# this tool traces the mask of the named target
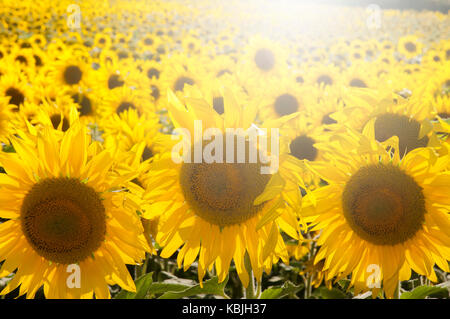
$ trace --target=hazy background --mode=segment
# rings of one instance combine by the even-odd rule
[[[301,0],[299,1],[311,2],[319,4],[327,4],[348,5],[363,6],[367,6],[371,4],[375,4],[379,5],[383,9],[405,9],[426,10],[441,11],[439,12],[447,13],[450,8],[450,0],[317,0],[313,1],[309,0]]]

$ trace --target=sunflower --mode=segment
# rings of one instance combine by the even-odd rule
[[[29,77],[34,77],[36,72],[35,61],[32,50],[28,48],[24,49],[24,48],[15,47],[8,56],[7,59],[9,64],[14,65],[16,69],[20,69]]]
[[[23,109],[22,107],[19,114],[24,115],[23,118],[30,122],[33,126],[47,126],[52,127],[56,130],[67,131],[74,122],[79,120],[78,116],[74,116],[70,114],[72,109],[76,110],[76,104],[69,99],[69,104],[57,104],[48,99],[43,98],[38,106],[31,103],[25,103]]]
[[[423,105],[413,103],[397,94],[387,94],[374,90],[354,88],[343,96],[346,107],[341,111],[335,112],[333,116],[339,123],[345,123],[349,126],[360,131],[365,130],[379,142],[383,142],[394,136],[399,137],[399,145],[401,154],[411,151],[416,148],[435,145],[435,136],[427,124],[427,115],[431,114],[430,108]]]
[[[163,72],[162,65],[160,62],[157,62],[153,60],[145,60],[144,62],[137,67],[142,70],[141,71],[141,72],[146,75],[147,78],[151,80],[157,80],[159,79],[162,72]]]
[[[292,81],[291,77],[286,78],[282,77],[267,81],[262,87],[266,88],[264,93],[261,92],[259,95],[253,95],[252,103],[257,104],[260,116],[263,119],[273,119],[277,118],[298,112],[306,112],[308,106],[316,102],[319,95],[319,92],[316,87],[308,85],[299,85]]]
[[[97,32],[94,38],[94,46],[103,49],[109,49],[111,46],[112,41],[110,36],[105,32],[99,32],[98,34]]]
[[[96,79],[95,83],[91,88],[96,91],[107,90],[111,90],[115,88],[124,86],[126,82],[126,72],[125,68],[121,67],[119,65],[115,65],[111,63],[100,65],[99,69],[95,70],[92,76]]]
[[[328,89],[333,86],[339,86],[342,81],[339,76],[340,72],[338,68],[333,65],[319,64],[315,64],[308,68],[307,77],[305,83],[312,85],[317,86],[324,89]]]
[[[87,122],[93,122],[97,115],[97,109],[99,102],[98,96],[95,91],[87,90],[83,92],[76,91],[70,93],[70,97],[77,106],[78,112],[79,112],[80,120],[84,121],[85,118]]]
[[[75,53],[74,50],[68,49],[66,48],[58,59],[53,64],[48,66],[48,71],[49,76],[53,79],[55,84],[58,84],[62,86],[73,87],[84,86],[88,87],[89,73],[92,72],[90,65],[80,56]]]
[[[43,34],[34,33],[34,34],[30,36],[29,41],[31,43],[37,46],[42,49],[43,48],[44,48],[47,43],[47,40]]]
[[[98,112],[103,118],[107,118],[115,113],[119,114],[124,111],[130,109],[135,109],[141,114],[154,111],[155,107],[152,100],[152,96],[147,92],[140,90],[132,89],[126,86],[122,86],[109,90],[105,90],[101,91],[102,100],[99,105]]]
[[[16,71],[12,71],[8,66],[8,73],[0,77],[0,95],[9,98],[9,104],[13,106],[13,111],[18,111],[27,99],[28,100],[33,101],[33,91],[27,83],[27,81],[23,73]]]
[[[201,87],[198,85],[185,85],[183,92],[182,102],[186,99],[196,98],[197,99],[201,99],[207,101],[219,115],[223,115],[225,111],[224,104],[224,100],[225,88],[232,91],[236,101],[241,108],[247,108],[248,111],[256,111],[257,110],[256,105],[252,105],[248,95],[242,87],[235,83],[235,77],[230,74],[225,74],[218,78],[213,78],[209,81],[200,82]],[[249,116],[254,117],[253,112]]]
[[[8,143],[9,139],[8,141],[9,136],[15,132],[15,128],[13,124],[14,115],[15,115],[13,111],[13,106],[9,104],[8,97],[0,97],[0,143]]]
[[[156,48],[161,44],[161,40],[157,35],[150,33],[145,33],[141,38],[139,42],[139,50],[144,53],[145,52],[149,52],[153,54],[157,53],[156,52]]]
[[[376,79],[376,74],[374,73],[375,69],[370,65],[366,63],[357,62],[353,62],[351,66],[343,70],[342,79],[343,85],[351,87],[364,88],[374,88],[377,83],[373,80]]]
[[[308,161],[311,163],[320,162],[326,159],[326,152],[315,147],[315,143],[326,142],[334,132],[328,129],[329,125],[326,126],[311,122],[305,114],[301,114],[287,123],[279,132],[283,136],[282,143],[285,143],[287,151],[293,157],[291,162],[295,162],[297,166],[301,168],[301,172],[300,174],[305,184],[308,188],[302,190],[305,191],[315,188],[319,186],[320,180],[316,175],[312,174],[310,170],[305,166],[304,162]]]
[[[439,68],[440,72],[435,72],[433,68],[422,77],[429,79],[423,81],[423,84],[417,87],[418,94],[413,94],[412,99],[412,103],[419,105],[425,108],[430,106],[432,110],[430,115],[428,116],[434,119],[437,115],[444,120],[450,118],[450,63],[446,62]]]
[[[206,75],[202,66],[195,58],[187,58],[183,55],[175,54],[163,61],[163,67],[164,71],[161,75],[159,81],[161,85],[160,90],[161,98],[166,98],[165,95],[168,89],[172,90],[180,97],[182,96],[185,85],[192,85],[196,84],[201,86],[201,82],[206,80]]]
[[[182,42],[181,44],[183,48],[183,52],[187,55],[192,55],[199,54],[204,48],[202,41],[199,39],[198,35],[194,34],[189,34],[184,37],[183,36]]]
[[[172,145],[174,144],[169,136],[160,133],[162,126],[159,122],[159,117],[153,113],[145,113],[140,117],[136,109],[128,109],[118,114],[114,114],[110,117],[101,119],[99,125],[103,132],[103,136],[105,147],[115,151],[113,153],[118,151],[123,152],[130,152],[138,143],[143,142],[143,147],[137,152],[142,162],[147,161],[160,153],[170,151]]]
[[[402,37],[398,40],[397,51],[403,56],[407,59],[412,59],[416,57],[422,53],[423,44],[422,43],[417,36],[413,35],[408,35],[403,37]]]
[[[279,170],[270,174],[261,174],[262,162],[248,163],[248,157],[254,145],[246,142],[244,163],[202,162],[198,163],[180,162],[176,164],[171,157],[179,152],[171,152],[161,155],[160,159],[151,163],[149,171],[150,178],[144,198],[149,204],[145,209],[143,216],[148,219],[159,217],[159,230],[156,240],[163,249],[160,255],[165,258],[169,257],[181,247],[177,256],[178,265],[186,270],[198,257],[198,277],[201,282],[207,270],[211,270],[214,265],[220,282],[226,279],[232,258],[243,285],[247,287],[249,280],[249,271],[253,271],[256,279],[261,282],[262,270],[269,272],[273,264],[281,258],[287,263],[288,257],[280,229],[295,239],[299,239],[299,226],[295,210],[300,200],[297,167],[290,163],[288,154],[280,154]],[[253,120],[248,114],[249,110],[240,108],[234,100],[232,93],[226,89],[224,100],[225,112],[223,116],[218,115],[207,102],[199,99],[186,100],[186,108],[170,90],[169,94],[169,113],[176,127],[194,132],[194,121],[201,119],[203,128],[215,128],[222,132],[227,128],[249,128]],[[189,138],[191,145],[198,145],[198,139]],[[274,127],[280,124],[273,122]]]
[[[134,175],[122,176],[112,173],[111,168],[114,163],[108,151],[102,151],[91,142],[86,128],[79,123],[75,123],[64,133],[47,126],[41,130],[31,127],[29,133],[21,132],[18,137],[10,137],[16,153],[1,153],[0,162],[6,172],[2,177],[2,193],[6,197],[1,201],[0,216],[9,220],[0,225],[1,242],[0,247],[0,258],[4,261],[0,271],[0,276],[6,276],[16,271],[13,278],[0,294],[6,294],[20,286],[19,295],[27,294],[27,298],[33,298],[41,286],[47,298],[93,298],[106,298],[110,296],[108,285],[118,284],[125,290],[136,291],[134,283],[124,264],[140,263],[149,248],[143,235],[143,230],[135,207],[122,186],[126,181],[132,179]],[[69,266],[79,267],[79,286],[68,286]]]
[[[271,78],[280,74],[287,66],[287,57],[285,53],[286,51],[279,43],[260,36],[256,36],[251,38],[245,50],[245,54],[240,61],[238,71],[238,77],[247,79],[246,81],[250,87],[245,86],[247,90],[251,89],[253,86],[257,86]]]
[[[310,168],[329,184],[315,190],[304,198],[303,215],[313,217],[314,230],[323,230],[317,243],[321,247],[315,258],[315,264],[324,259],[325,281],[335,277],[337,281],[351,274],[350,286],[355,286],[355,295],[364,290],[373,289],[373,297],[377,296],[379,290],[370,277],[376,267],[379,271],[381,284],[386,296],[392,299],[400,281],[409,280],[412,270],[427,277],[432,281],[438,281],[433,268],[435,263],[445,271],[449,271],[448,261],[450,257],[450,219],[447,213],[450,207],[448,196],[450,190],[449,171],[443,171],[450,161],[448,155],[438,158],[431,148],[420,148],[410,152],[400,160],[399,151],[388,150],[377,142],[354,131],[350,131],[346,134],[336,135],[333,140],[334,158],[317,166]],[[394,149],[399,150],[393,139]],[[322,145],[330,148],[330,142]]]

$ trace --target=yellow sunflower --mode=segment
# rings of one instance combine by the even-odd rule
[[[28,84],[26,79],[23,73],[16,71],[12,71],[12,69],[8,67],[8,73],[0,77],[0,95],[9,98],[9,105],[12,105],[14,111],[18,111],[26,100],[33,101],[34,92],[33,91]]]
[[[108,286],[116,284],[129,291],[135,291],[135,285],[124,264],[138,264],[144,257],[149,248],[143,235],[143,229],[136,211],[138,207],[134,205],[129,192],[124,191],[123,184],[135,176],[122,176],[112,173],[111,168],[114,163],[109,152],[103,151],[91,141],[86,128],[79,123],[75,123],[64,133],[48,127],[38,130],[30,126],[30,133],[20,132],[19,137],[10,137],[16,153],[1,153],[0,162],[7,173],[1,176],[2,193],[5,198],[1,201],[0,216],[9,220],[0,225],[0,258],[4,261],[0,271],[2,277],[15,272],[13,278],[0,294],[6,294],[20,286],[19,295],[25,294],[32,299],[41,286],[47,298],[93,298],[110,298]],[[73,273],[73,281],[68,277]]]
[[[362,291],[373,289],[373,297],[378,296],[378,292],[381,287],[388,298],[392,298],[398,286],[399,281],[408,280],[411,275],[411,269],[433,281],[438,281],[433,268],[436,263],[443,271],[449,272],[448,261],[450,257],[450,221],[448,213],[450,206],[448,194],[450,190],[450,176],[448,171],[444,171],[449,162],[449,155],[438,157],[431,148],[419,148],[410,152],[401,159],[398,151],[388,150],[378,142],[354,131],[349,131],[345,134],[336,135],[331,142],[316,147],[334,148],[334,158],[319,165],[309,167],[329,184],[315,190],[304,198],[303,215],[311,217],[315,225],[311,230],[323,230],[316,244],[321,247],[315,258],[315,264],[324,259],[325,281],[334,278],[338,281],[351,273],[351,286],[355,286],[355,295]],[[394,138],[390,140],[394,149],[398,150],[398,146]]]
[[[0,114],[0,143],[8,143],[8,139],[10,135],[14,133],[16,128],[12,123],[14,118],[13,107],[9,104],[8,97],[1,97],[0,100],[0,109],[1,107]]]
[[[279,155],[279,171],[268,174],[261,173],[262,161],[258,160],[251,164],[248,157],[254,145],[247,141],[244,148],[246,156],[244,163],[208,162],[195,163],[174,161],[172,157],[178,158],[178,151],[162,154],[160,159],[154,161],[150,166],[147,192],[144,198],[148,203],[143,216],[148,219],[159,217],[159,230],[156,240],[163,249],[160,256],[168,258],[180,248],[177,257],[178,265],[186,270],[198,257],[198,277],[201,282],[207,270],[211,270],[214,266],[220,282],[226,279],[232,258],[242,283],[247,288],[251,271],[257,280],[261,282],[262,270],[269,272],[273,264],[281,258],[287,263],[288,256],[284,241],[280,233],[281,230],[295,239],[299,239],[299,225],[296,212],[300,199],[298,168],[290,162],[289,154],[283,153]],[[186,108],[170,90],[169,93],[169,113],[177,129],[185,128],[191,133],[190,144],[199,146],[199,139],[193,137],[195,120],[201,120],[204,131],[209,128],[225,132],[225,128],[249,128],[253,120],[248,109],[239,107],[230,91],[225,90],[224,99],[224,116],[218,115],[210,104],[200,99],[186,99]],[[273,121],[268,127],[278,127],[282,121]],[[246,141],[244,133],[240,133],[236,138]],[[227,143],[225,139],[221,147],[226,147]],[[267,151],[273,154],[274,146]]]
[[[239,62],[238,75],[242,82],[248,84],[244,87],[248,90],[252,90],[255,86],[256,88],[273,77],[278,75],[286,69],[287,65],[287,58],[286,49],[277,42],[268,39],[260,36],[255,36],[250,39],[248,44],[245,48],[245,53]]]
[[[285,78],[283,77],[266,81],[264,85],[265,91],[257,95],[252,95],[251,103],[254,103],[258,109],[260,117],[264,120],[269,119],[274,119],[298,112],[305,113],[309,105],[316,103],[319,96],[319,91],[317,88],[310,85],[300,85],[292,81],[290,77]]]
[[[411,59],[416,57],[422,53],[423,45],[422,43],[417,36],[413,35],[408,35],[403,37],[402,37],[398,40],[397,51],[403,56],[407,59]]]
[[[411,151],[416,148],[428,146],[434,146],[436,141],[435,136],[429,127],[427,119],[431,113],[431,109],[424,104],[415,104],[397,94],[389,93],[385,93],[375,90],[353,88],[344,94],[343,100],[346,105],[344,109],[334,113],[333,116],[337,121],[360,131],[365,130],[379,142],[383,142],[394,136],[399,137],[399,145],[401,154]]]
[[[46,66],[46,72],[48,72],[48,76],[52,78],[55,84],[58,84],[62,86],[72,87],[85,86],[89,86],[89,74],[92,70],[90,64],[84,60],[82,56],[78,55],[75,51],[69,48],[65,48],[63,53],[58,56],[58,60],[56,60],[50,65]]]
[[[119,114],[124,111],[130,109],[136,109],[140,115],[141,114],[155,111],[155,106],[153,103],[153,99],[149,92],[138,90],[125,86],[117,87],[111,90],[106,90],[100,91],[102,101],[99,104],[97,112],[101,117],[106,118],[110,117],[113,114]]]

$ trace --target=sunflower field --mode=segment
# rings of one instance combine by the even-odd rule
[[[68,298],[107,299],[391,299],[450,298],[450,3],[441,0],[443,10],[389,9],[376,4],[358,5],[335,4],[331,1],[260,0],[62,0],[58,1],[0,0],[0,221],[0,298],[64,299]]]

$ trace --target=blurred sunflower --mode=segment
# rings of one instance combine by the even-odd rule
[[[411,59],[416,57],[417,56],[422,53],[423,44],[422,43],[417,36],[413,35],[409,35],[402,37],[398,40],[397,51],[403,56],[407,59]]]
[[[74,86],[88,86],[89,74],[91,72],[91,68],[89,64],[84,61],[80,56],[76,55],[74,50],[66,49],[63,52],[53,64],[48,66],[48,72],[49,76],[53,79],[54,83],[58,85],[71,87]]]
[[[365,130],[379,142],[383,142],[396,135],[399,139],[400,154],[404,154],[417,148],[435,145],[436,140],[434,135],[427,125],[426,115],[430,113],[430,108],[425,106],[411,103],[397,94],[385,93],[374,90],[354,88],[345,94],[344,103],[349,106],[340,111],[334,113],[333,117],[340,123],[345,123],[354,129]],[[359,105],[353,109],[351,105]],[[355,118],[356,113],[359,117]]]
[[[27,298],[33,298],[42,285],[46,298],[93,298],[108,298],[110,294],[108,285],[118,284],[125,290],[136,291],[134,283],[124,264],[140,263],[149,248],[142,233],[143,229],[136,211],[138,207],[133,206],[121,186],[134,175],[119,176],[111,172],[113,161],[108,151],[100,151],[90,139],[86,128],[79,123],[74,123],[64,134],[48,126],[38,131],[30,125],[30,133],[21,132],[18,137],[10,137],[16,153],[1,153],[0,161],[6,172],[2,177],[2,192],[5,198],[1,201],[0,216],[9,220],[0,225],[1,242],[0,247],[0,258],[4,261],[0,271],[2,277],[15,272],[14,277],[0,294],[6,294],[20,286],[19,295],[27,294]],[[77,264],[80,270],[80,287],[70,288],[67,283],[68,265]]]
[[[290,162],[286,153],[280,155],[279,171],[271,174],[262,174],[260,170],[263,165],[259,160],[255,163],[248,163],[248,154],[254,146],[247,141],[245,163],[175,163],[172,158],[173,152],[164,153],[160,159],[152,163],[149,170],[150,178],[144,198],[149,204],[142,216],[149,219],[160,217],[158,233],[156,240],[163,249],[160,255],[165,258],[169,257],[181,247],[177,257],[179,267],[183,266],[185,270],[198,258],[198,277],[201,282],[207,270],[211,270],[214,265],[220,282],[226,279],[232,258],[243,285],[247,287],[249,280],[249,271],[253,271],[255,278],[260,282],[263,270],[269,272],[273,264],[281,257],[287,263],[288,257],[281,230],[295,239],[299,239],[299,226],[295,210],[299,206],[300,193],[298,188],[299,178],[296,172],[298,168]],[[224,90],[224,116],[219,116],[207,102],[199,99],[186,99],[186,108],[169,90],[169,114],[177,128],[186,128],[193,134],[195,120],[202,120],[203,129],[216,128],[223,133],[226,128],[249,128],[253,122],[252,111],[247,108],[239,108],[230,91]],[[198,145],[198,140],[189,139],[193,145]],[[270,127],[278,127],[280,123],[273,122]]]
[[[337,277],[337,281],[352,273],[351,286],[355,285],[355,295],[364,290],[373,288],[373,297],[377,297],[379,289],[370,285],[369,278],[373,271],[370,267],[374,265],[379,267],[383,290],[388,298],[394,297],[399,281],[408,280],[411,275],[411,269],[433,281],[437,280],[433,267],[435,263],[445,271],[449,271],[448,261],[450,257],[450,219],[447,213],[450,203],[447,195],[450,190],[449,175],[448,171],[443,171],[448,164],[449,155],[438,158],[430,148],[420,148],[410,152],[401,160],[397,150],[394,154],[379,143],[353,131],[334,136],[333,146],[335,151],[333,159],[310,168],[329,184],[317,189],[305,197],[303,211],[304,216],[313,216],[315,225],[312,230],[323,230],[317,243],[321,247],[315,258],[315,264],[324,259],[325,280]],[[398,145],[393,147],[398,150]],[[391,145],[395,145],[394,139]]]
[[[254,85],[256,86],[263,81],[266,81],[272,77],[280,74],[287,66],[287,57],[285,53],[286,51],[279,43],[260,36],[256,36],[251,38],[245,50],[245,54],[241,60],[242,68],[238,69],[241,78],[245,78],[249,85]]]
[[[122,86],[106,91],[102,91],[102,100],[100,103],[97,111],[101,117],[106,118],[115,113],[118,114],[126,110],[131,109],[137,110],[139,114],[155,111],[155,107],[152,100],[152,96],[147,92],[130,88],[126,86]]]

